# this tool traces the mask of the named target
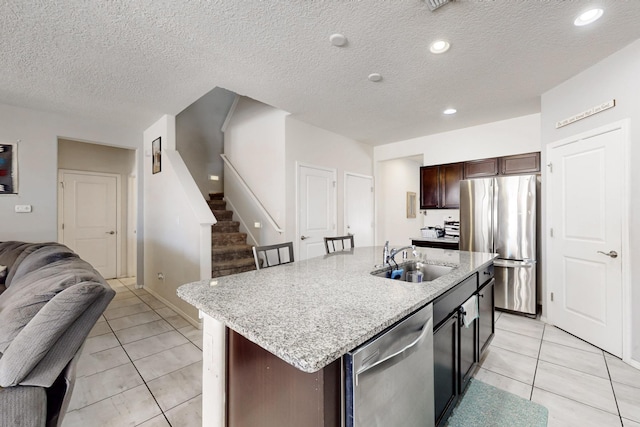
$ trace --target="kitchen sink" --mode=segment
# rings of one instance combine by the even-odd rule
[[[455,267],[440,265],[423,263],[423,262],[414,261],[401,265],[400,268],[404,270],[401,275],[392,277],[396,280],[415,282],[427,282],[432,281],[452,271]],[[378,277],[391,278],[391,275],[393,268],[389,268],[382,271],[375,271],[370,274]],[[419,278],[421,272],[421,281]]]

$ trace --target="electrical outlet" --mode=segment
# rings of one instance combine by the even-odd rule
[[[254,222],[254,228],[258,228],[256,229],[262,228],[262,226],[260,222]]]
[[[14,208],[16,213],[28,213],[32,212],[32,206],[30,205],[15,205],[15,207]]]

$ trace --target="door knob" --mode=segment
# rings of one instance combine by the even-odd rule
[[[608,256],[612,258],[617,258],[618,254],[617,252],[612,250],[607,253],[602,251],[597,251],[597,253],[598,253]]]
[[[110,234],[111,235],[115,234],[115,231],[108,231],[110,232],[106,232],[106,234]]]
[[[309,238],[311,237],[307,236],[302,235],[301,238],[301,240],[304,240]]]

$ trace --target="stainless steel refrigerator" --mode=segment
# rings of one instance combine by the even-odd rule
[[[530,315],[535,315],[537,306],[536,251],[537,229],[537,175],[524,175],[464,180],[460,181],[460,250],[498,253],[499,257],[495,261],[495,304],[497,308],[520,312]]]

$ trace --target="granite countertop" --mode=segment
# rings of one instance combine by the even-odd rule
[[[182,285],[177,289],[178,296],[213,318],[302,371],[311,373],[319,370],[431,301],[470,274],[489,264],[494,258],[494,254],[427,248],[417,248],[421,262],[458,267],[448,274],[430,282],[411,283],[377,277],[370,274],[381,261],[382,247],[362,247],[280,266]]]

